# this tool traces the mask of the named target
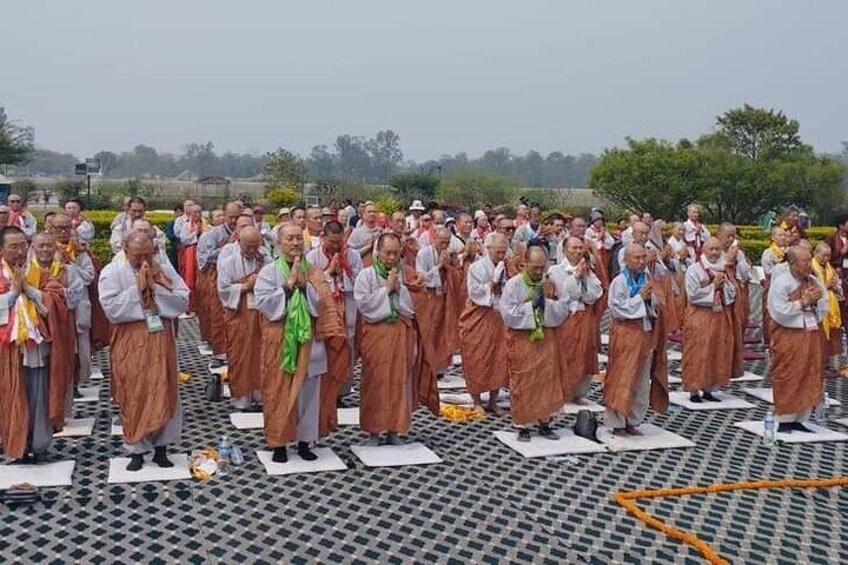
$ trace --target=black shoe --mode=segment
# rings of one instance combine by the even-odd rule
[[[704,392],[702,398],[707,401],[712,402],[721,402],[721,400],[713,395],[711,392]]]
[[[555,440],[559,439],[559,435],[553,431],[548,423],[539,423],[539,433],[541,437],[551,440]]]
[[[7,464],[10,465],[29,465],[34,463],[35,461],[31,454],[28,453],[19,459],[10,460]]]
[[[273,452],[272,461],[276,463],[285,463],[288,461],[287,454],[285,445],[280,447],[274,448]]]
[[[155,453],[152,461],[162,468],[170,468],[174,466],[173,462],[170,461],[167,456],[167,450],[166,446],[155,447]]]
[[[318,459],[318,457],[309,447],[309,442],[298,442],[297,453],[300,458],[306,461],[313,461]]]
[[[690,402],[695,403],[702,403],[702,399],[700,395],[697,393],[694,393],[690,394]]]
[[[815,433],[815,431],[805,426],[803,423],[799,422],[793,422],[792,425],[793,429],[802,432],[811,433]]]
[[[644,436],[644,433],[642,432],[636,427],[629,425],[625,427],[625,431],[626,435],[631,436],[637,437]]]
[[[241,410],[242,413],[262,413],[263,409],[261,405],[259,404],[255,404],[255,403]]]
[[[134,454],[130,456],[130,461],[127,466],[125,470],[133,472],[141,470],[143,466],[143,455],[139,454]]]
[[[220,359],[214,358],[210,361],[210,365],[209,365],[211,369],[215,369],[220,368],[226,365],[227,365],[227,361]]]
[[[529,442],[531,441],[531,437],[530,430],[525,428],[519,430],[518,434],[517,441],[522,442]]]
[[[794,428],[793,423],[779,423],[777,430],[778,432],[785,433],[791,433],[791,432]]]

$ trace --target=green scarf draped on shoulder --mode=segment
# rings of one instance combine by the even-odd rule
[[[530,342],[540,341],[544,339],[544,331],[542,325],[542,315],[540,309],[534,306],[533,308],[534,328],[530,333]],[[541,281],[534,281],[526,270],[522,270],[520,275],[524,283],[529,289],[528,297],[535,302],[535,299],[541,291]]]
[[[312,339],[312,321],[304,288],[296,288],[291,294],[286,303],[286,316],[283,341],[280,354],[281,360],[280,368],[284,373],[293,374],[296,370],[298,363],[298,356],[300,347]],[[282,277],[287,280],[291,273],[291,269],[284,257],[280,257],[276,263]],[[308,273],[308,263],[302,256],[300,262],[296,267],[306,274]]]
[[[394,292],[389,295],[389,298],[391,310],[391,314],[386,321],[390,323],[395,323],[398,319],[398,293]],[[384,280],[388,278],[390,269],[389,269],[378,259],[374,259],[373,266],[377,275]],[[400,272],[398,267],[396,271]]]

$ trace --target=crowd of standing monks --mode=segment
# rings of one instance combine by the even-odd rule
[[[566,403],[586,404],[592,380],[602,373],[606,425],[614,435],[638,435],[649,406],[662,413],[668,405],[668,337],[676,334],[683,342],[683,385],[693,402],[721,402],[713,392],[744,372],[744,344],[749,318],[748,287],[757,274],[738,243],[735,225],[722,223],[713,237],[701,221],[698,206],[689,206],[686,222],[672,224],[635,214],[611,233],[600,210],[576,219],[521,204],[514,218],[483,210],[454,217],[414,201],[407,212],[383,217],[369,201],[339,210],[297,207],[281,210],[275,226],[266,223],[263,209],[232,202],[206,216],[195,202],[184,202],[165,233],[145,220],[145,200],[132,197],[111,226],[112,260],[102,268],[87,248],[94,232],[77,201],[45,219],[45,231],[24,230],[23,213],[0,229],[0,432],[7,457],[17,462],[44,461],[52,435],[65,424],[78,383],[86,380],[93,352],[109,343],[111,397],[119,409],[129,471],[142,469],[145,454],[161,467],[171,466],[166,447],[179,440],[182,427],[176,342],[179,320],[197,314],[201,338],[212,346],[212,367],[226,365],[233,409],[263,412],[265,437],[275,462],[286,462],[292,443],[300,459],[315,460],[314,443],[337,428],[337,406],[350,390],[355,363],[361,362],[360,425],[372,445],[405,443],[416,407],[439,414],[438,382],[460,354],[467,386],[476,410],[502,416],[498,395],[509,390],[511,419],[520,441],[530,441],[532,433],[556,440],[553,418]],[[843,266],[848,267],[848,216],[829,243],[811,249],[790,209],[762,258],[763,330],[770,352],[776,411],[782,431],[810,431],[803,424],[821,396],[825,363],[842,351]],[[611,320],[607,369],[599,371],[600,323],[607,310]],[[169,258],[167,239],[179,252]]]

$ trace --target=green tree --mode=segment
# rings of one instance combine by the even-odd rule
[[[471,210],[479,208],[486,204],[496,205],[509,202],[514,198],[517,190],[517,183],[510,179],[476,169],[464,169],[452,174],[442,180],[437,191],[438,198],[444,203],[454,205],[463,206]]]
[[[280,188],[291,187],[301,189],[305,183],[307,178],[307,167],[305,161],[295,153],[279,147],[275,152],[268,153],[265,167],[264,180],[266,187],[266,192]]]
[[[440,178],[431,174],[427,174],[419,172],[402,172],[392,176],[389,183],[395,193],[400,200],[406,202],[414,199],[431,200],[435,197],[440,183]]]
[[[808,147],[802,144],[798,133],[800,125],[797,120],[787,118],[781,111],[760,109],[746,104],[741,108],[735,108],[727,111],[717,118],[716,131],[713,136],[724,142],[731,152],[751,160],[781,158],[808,151]]]
[[[0,165],[23,165],[30,161],[34,148],[33,144],[34,140],[34,134],[32,128],[23,127],[8,118],[4,107],[0,107]]]
[[[656,217],[677,218],[686,205],[697,200],[699,196],[699,181],[702,169],[703,159],[697,150],[686,143],[673,144],[655,139],[636,140],[627,138],[627,147],[606,150],[590,174],[589,185],[595,192],[621,208],[641,212],[649,212]]]

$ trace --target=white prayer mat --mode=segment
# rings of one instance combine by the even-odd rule
[[[743,375],[739,377],[733,378],[731,380],[732,383],[755,382],[761,381],[764,377],[760,375],[757,375],[746,370]],[[670,374],[668,379],[670,384],[682,384],[682,377],[680,376]]]
[[[839,419],[833,420],[838,424],[848,427],[848,418],[841,418],[843,419]]]
[[[682,351],[676,350],[668,350],[667,352],[669,361],[681,361],[682,359]]]
[[[112,436],[123,436],[123,430],[122,425],[118,425],[112,424],[110,434]]]
[[[610,452],[655,450],[694,447],[695,443],[683,437],[651,424],[643,424],[637,428],[644,435],[640,436],[613,436],[611,430],[604,428],[599,428],[598,437],[607,447]]]
[[[776,432],[776,438],[778,442],[791,443],[805,443],[839,441],[848,441],[848,434],[834,431],[829,429],[806,421],[804,425],[816,433],[796,431],[790,433],[784,432]],[[741,421],[733,425],[737,427],[761,437],[764,435],[763,420]]]
[[[446,389],[462,389],[466,387],[465,379],[462,376],[458,375],[445,374],[443,378],[438,381],[437,386],[439,390]]]
[[[17,484],[28,483],[37,487],[68,486],[72,485],[72,477],[75,466],[75,460],[66,460],[57,462],[28,465],[0,465],[0,489],[7,489]]]
[[[610,338],[609,334],[601,334],[600,337],[601,345],[609,345],[609,342]]]
[[[675,391],[669,393],[669,401],[688,410],[701,411],[742,409],[755,408],[754,405],[740,398],[724,392],[713,392],[714,396],[722,401],[720,402],[710,402],[705,400],[700,403],[693,403],[690,399],[690,393],[685,391]]]
[[[517,430],[511,431],[502,430],[493,432],[498,440],[526,458],[574,454],[598,453],[607,451],[606,446],[574,435],[571,431],[556,428],[555,432],[561,437],[556,440],[549,440],[533,434],[535,430],[531,430],[531,442],[520,442],[517,438]]]
[[[337,410],[338,426],[359,426],[360,408],[358,407],[354,407],[352,408],[340,408]]]
[[[214,367],[214,369],[211,365],[207,368],[211,374],[225,375],[227,373],[228,367],[229,366],[225,365],[218,367]]]
[[[130,457],[119,457],[110,459],[108,483],[112,484],[119,483],[134,483],[192,479],[188,466],[188,454],[181,454],[168,454],[168,458],[175,465],[170,468],[162,468],[151,461],[153,454],[146,454],[143,466],[139,471],[127,471],[126,467],[130,461]]]
[[[598,356],[598,362],[601,364],[607,364],[608,362],[608,356],[607,354],[599,353]]]
[[[773,393],[773,388],[742,388],[743,392],[770,404],[774,404]],[[825,406],[841,406],[840,402],[832,398],[828,398]]]
[[[605,407],[591,401],[585,401],[585,404],[566,403],[561,410],[561,414],[576,414],[582,410],[588,410],[594,413],[600,413],[605,411]]]
[[[199,354],[202,356],[211,356],[213,353],[212,349],[207,345],[203,344],[197,346]]]
[[[231,385],[224,383],[222,387],[222,398],[225,398],[230,399],[231,397],[231,391],[230,386]]]
[[[72,399],[76,403],[84,403],[95,402],[99,401],[99,394],[100,386],[93,386],[91,387],[80,387],[79,391],[82,395],[82,397]]]
[[[90,379],[93,380],[100,380],[104,379],[104,375],[101,369],[93,367],[91,372]]]
[[[462,358],[460,354],[453,354],[452,357],[452,365],[454,366],[458,366],[462,364]]]
[[[195,314],[194,314],[182,313],[184,314],[180,314],[178,318],[181,320],[191,319],[195,317]]]
[[[253,413],[235,412],[230,414],[230,419],[233,425],[238,429],[260,429],[264,428],[264,417],[263,413]]]
[[[272,451],[262,450],[256,452],[268,475],[285,475],[334,471],[343,471],[348,468],[343,461],[329,448],[314,448],[314,452],[319,458],[313,461],[306,461],[300,458],[295,449],[287,449],[288,462],[284,463],[277,463],[272,461]]]
[[[465,406],[471,407],[474,404],[473,399],[470,393],[458,393],[444,392],[439,394],[441,403]],[[507,408],[510,406],[509,396],[506,391],[502,391],[498,399],[498,407]],[[488,404],[489,396],[488,391],[481,394],[481,401],[484,406]]]
[[[420,442],[414,442],[403,445],[395,446],[391,445],[375,446],[367,446],[363,445],[351,446],[351,450],[366,467],[389,467],[440,463],[443,459]]]
[[[69,437],[82,437],[91,436],[96,419],[93,416],[88,418],[74,419],[70,419],[66,421],[63,430],[53,435],[54,438]]]

